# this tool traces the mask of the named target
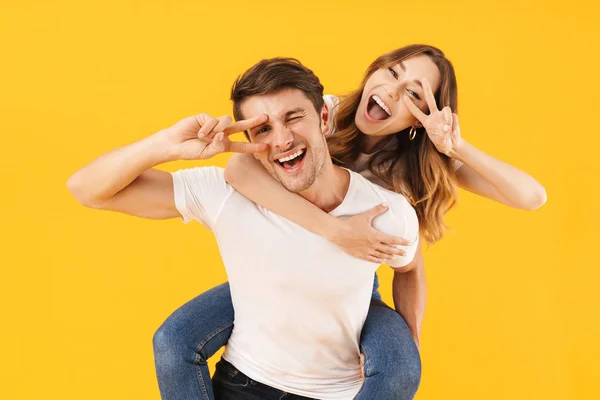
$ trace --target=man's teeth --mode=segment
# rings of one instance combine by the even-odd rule
[[[373,99],[388,115],[389,116],[391,116],[391,112],[390,110],[381,99],[379,96],[375,95],[373,95]]]
[[[290,155],[290,156],[278,159],[279,162],[281,163],[293,160],[295,158],[303,154],[304,152],[304,150],[300,150]]]

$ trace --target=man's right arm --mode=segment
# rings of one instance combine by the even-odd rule
[[[154,219],[174,218],[180,216],[174,201],[173,179],[170,173],[152,168],[165,162],[179,160],[209,159],[216,154],[227,151],[246,152],[266,151],[265,145],[231,142],[228,138],[229,134],[265,123],[266,115],[232,124],[230,117],[212,118],[204,113],[181,120],[171,127],[160,131],[151,136],[134,143],[118,148],[99,157],[75,173],[67,182],[68,189],[82,205],[93,208],[115,211],[137,216]],[[220,132],[212,139],[205,139],[206,135],[212,131]]]
[[[82,205],[93,208],[115,211],[146,218],[158,219],[173,218],[179,216],[174,202],[172,177],[170,173],[152,168],[160,164],[177,159],[163,133],[161,132],[134,143],[118,148],[99,157],[75,173],[67,182],[67,187],[72,194]]]

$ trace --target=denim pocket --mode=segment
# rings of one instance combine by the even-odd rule
[[[215,377],[221,382],[228,385],[238,387],[245,387],[250,383],[250,379],[244,374],[235,368],[233,365],[219,361],[215,373]]]

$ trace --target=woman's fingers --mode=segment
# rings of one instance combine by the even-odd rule
[[[397,247],[384,244],[380,244],[377,248],[377,250],[381,253],[385,255],[389,258],[392,258],[396,256],[405,256],[407,252],[402,249]]]
[[[382,203],[378,205],[369,210],[362,213],[363,216],[366,217],[369,222],[370,222],[377,216],[382,214],[387,211],[389,207],[388,203]]]
[[[436,111],[439,111],[437,107],[437,106],[433,92],[430,84],[427,78],[422,78],[421,82],[425,96],[425,98],[429,108],[429,115],[430,115]]]
[[[458,115],[455,113],[453,113],[452,116],[453,123],[452,124],[452,135],[454,139],[456,139],[460,137],[460,128],[458,119]]]
[[[406,95],[402,95],[402,99],[404,103],[413,116],[418,120],[424,125],[427,118],[427,115],[422,112],[414,103],[412,99]]]
[[[449,133],[452,127],[453,123],[453,118],[451,108],[447,106],[442,109],[441,114],[443,122],[443,129],[444,133]]]
[[[367,262],[368,261],[379,264],[383,264],[385,261],[381,259],[377,258],[373,256],[368,256],[367,258]]]
[[[385,244],[393,246],[406,246],[410,245],[410,241],[403,238],[397,237],[396,237],[379,232],[375,237],[375,240],[379,243]]]

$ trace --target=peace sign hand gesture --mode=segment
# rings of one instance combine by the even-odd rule
[[[269,145],[230,141],[229,135],[250,129],[267,121],[268,115],[262,115],[233,123],[229,116],[215,118],[207,114],[199,114],[183,119],[164,131],[172,147],[172,152],[176,155],[176,159],[191,160],[208,159],[219,153],[227,152],[254,153],[269,150]]]
[[[427,103],[430,111],[428,116],[420,110],[408,96],[404,95],[402,99],[409,110],[421,123],[426,130],[426,132],[438,151],[450,157],[457,148],[461,141],[460,130],[457,114],[451,112],[450,107],[446,106],[440,111],[437,106],[430,84],[426,77],[421,80]]]

